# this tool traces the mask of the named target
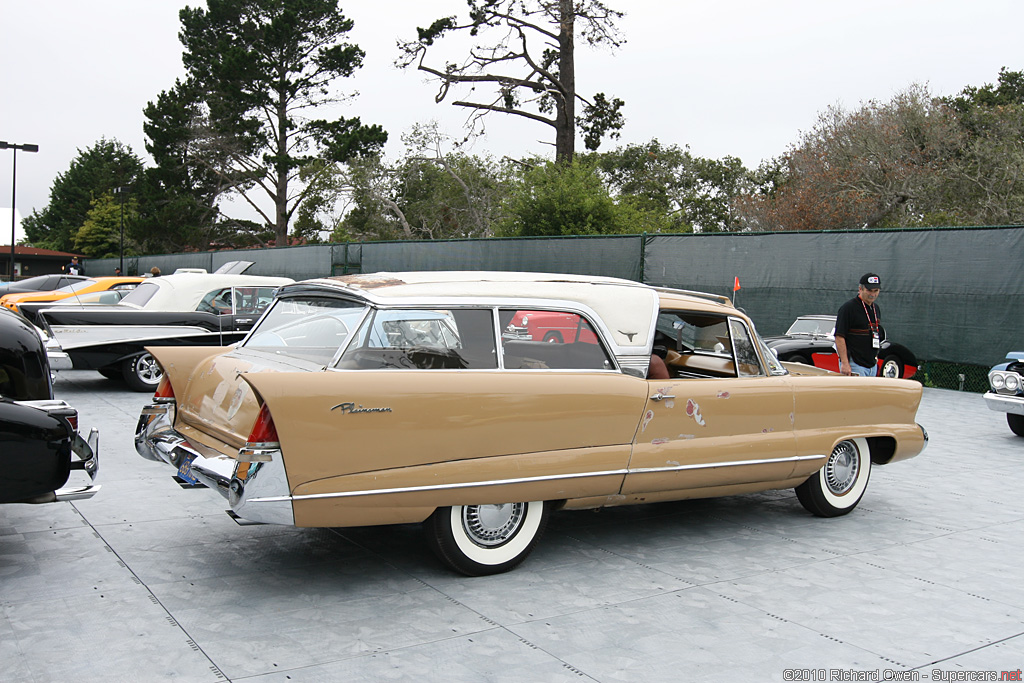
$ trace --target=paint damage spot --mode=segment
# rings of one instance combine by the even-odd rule
[[[700,412],[700,406],[692,399],[687,399],[686,412],[687,416],[691,417],[701,426],[705,426],[705,422]]]
[[[649,423],[653,420],[654,416],[654,411],[649,409],[645,414],[643,419],[641,431],[645,431]]]
[[[670,442],[670,439],[666,438],[657,438],[651,441],[652,445],[662,445]]]
[[[730,398],[730,392],[728,391],[719,391],[716,397],[722,399],[726,399]]]
[[[765,427],[767,428],[762,429],[762,433],[766,433],[765,434],[774,432],[774,428],[769,427]]]

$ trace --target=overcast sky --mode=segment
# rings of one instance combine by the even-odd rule
[[[750,167],[784,152],[829,104],[852,108],[869,99],[886,100],[913,83],[927,84],[934,95],[953,95],[966,86],[995,82],[1000,68],[1024,69],[1019,31],[1024,22],[1024,2],[1013,0],[863,0],[854,4],[815,0],[605,0],[609,6],[627,12],[620,26],[627,43],[614,53],[577,50],[577,91],[586,96],[600,91],[625,100],[626,125],[619,143],[641,143],[657,137],[664,144],[688,145],[694,154],[714,158],[733,155]],[[144,106],[183,75],[177,11],[197,0],[13,0],[3,3],[0,60],[3,70],[0,140],[40,145],[38,154],[17,153],[17,211],[23,215],[46,206],[54,177],[67,169],[74,156],[103,137],[117,138],[146,159],[142,127]],[[337,115],[360,116],[364,123],[380,123],[392,136],[386,151],[394,157],[402,151],[400,138],[413,124],[435,119],[452,135],[459,134],[466,110],[434,102],[435,87],[414,70],[396,71],[396,39],[414,37],[416,27],[453,13],[465,18],[465,0],[340,0],[342,11],[356,22],[349,38],[366,52],[365,66],[349,83],[360,96],[337,111]],[[504,116],[490,116],[486,136],[472,151],[497,155],[551,154],[549,128]],[[10,244],[12,151],[0,152],[0,244]]]

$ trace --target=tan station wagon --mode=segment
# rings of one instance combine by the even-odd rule
[[[922,385],[906,380],[843,376],[803,365],[780,363],[757,334],[750,319],[724,297],[648,286],[614,278],[499,272],[370,273],[287,284],[250,333],[236,347],[162,347],[149,349],[166,372],[152,403],[144,408],[135,441],[142,456],[172,465],[181,479],[204,484],[223,494],[238,519],[319,528],[423,522],[430,545],[445,564],[470,576],[503,572],[521,563],[537,542],[552,510],[593,508],[794,488],[799,501],[814,515],[829,517],[850,513],[864,494],[872,467],[912,457],[923,450],[928,437],[915,421]],[[572,342],[525,340],[505,332],[520,311],[556,313],[578,326]]]

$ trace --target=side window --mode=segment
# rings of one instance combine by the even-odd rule
[[[729,317],[700,312],[663,310],[659,314],[655,329],[654,352],[659,355],[664,354],[664,359],[671,377],[689,378],[736,377],[737,371]]]
[[[750,334],[743,322],[732,317],[729,322],[738,375],[742,377],[757,376],[763,375],[760,362]]]
[[[205,295],[198,306],[197,311],[223,315],[232,313],[233,308],[231,288],[222,288],[210,292]]]
[[[239,315],[259,315],[273,301],[275,288],[269,287],[235,287],[233,297],[235,308],[235,313]]]
[[[497,369],[497,359],[492,311],[486,309],[383,309],[373,311],[359,331],[357,337],[344,353],[336,366],[340,369]]]
[[[615,368],[608,354],[603,347],[593,326],[585,317],[573,312],[502,309],[499,313],[499,321],[502,331],[502,348],[503,364],[506,369],[569,369],[610,370]]]

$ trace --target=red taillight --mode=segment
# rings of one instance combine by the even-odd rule
[[[268,405],[264,402],[248,438],[248,444],[261,444],[278,443],[279,439]]]
[[[163,403],[175,401],[174,393],[166,373],[160,381],[154,394],[154,401]]]
[[[78,429],[78,425],[79,421],[77,412],[73,415],[68,417],[68,421],[71,425],[75,432],[77,433]]]

